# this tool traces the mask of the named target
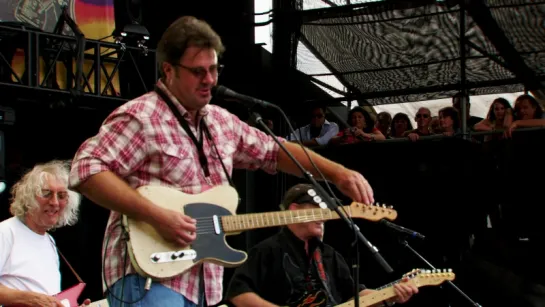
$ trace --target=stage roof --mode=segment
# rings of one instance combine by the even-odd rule
[[[500,52],[482,30],[470,13],[465,12],[466,28],[466,58],[460,57],[460,7],[454,1],[360,1],[320,0],[300,0],[298,4],[300,21],[297,54],[297,68],[308,75],[321,79],[326,77],[339,80],[344,90],[374,105],[432,100],[451,97],[458,91],[462,73],[462,63],[466,66],[465,72],[471,95],[497,94],[524,91],[524,86],[521,81],[509,67],[504,52]],[[538,80],[545,79],[545,2],[516,0],[489,1],[484,2],[490,13],[514,50]],[[324,65],[315,65],[317,60]]]

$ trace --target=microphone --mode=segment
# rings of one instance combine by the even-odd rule
[[[379,223],[380,223],[396,231],[401,233],[406,234],[412,237],[421,239],[425,239],[425,236],[415,231],[406,228],[396,224],[388,221],[385,219],[381,219]]]
[[[256,106],[260,106],[265,108],[270,107],[278,107],[271,103],[252,97],[246,95],[240,94],[232,90],[231,90],[224,86],[219,85],[214,87],[213,87],[211,91],[213,96],[224,99],[231,99],[236,101],[242,104],[248,108],[251,109]]]

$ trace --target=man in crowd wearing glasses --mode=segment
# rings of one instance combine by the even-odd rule
[[[231,175],[233,168],[258,169],[273,173],[278,170],[296,175],[301,175],[297,168],[273,140],[260,130],[251,127],[223,108],[209,104],[212,97],[211,89],[216,85],[219,71],[218,57],[224,49],[220,36],[205,22],[189,16],[181,17],[169,26],[158,43],[157,58],[161,76],[154,91],[128,102],[109,115],[97,134],[83,143],[74,158],[69,185],[96,203],[111,210],[104,241],[104,282],[109,294],[110,306],[121,306],[123,302],[138,302],[143,306],[178,306],[215,305],[222,300],[223,267],[210,263],[199,264],[172,278],[155,282],[146,291],[146,278],[139,275],[127,256],[127,243],[121,222],[123,215],[150,225],[166,240],[184,247],[195,240],[197,227],[196,220],[178,211],[160,207],[138,193],[135,188],[147,185],[160,185],[176,189],[188,194],[198,194],[220,185],[232,184]],[[369,203],[374,202],[372,189],[362,175],[311,152],[312,158],[325,177],[336,185],[342,192],[355,201]],[[311,164],[298,144],[285,142],[285,146],[307,169],[311,169]]]
[[[316,107],[311,110],[311,119],[310,124],[299,128],[294,131],[296,132],[291,134],[286,138],[291,141],[301,140],[302,144],[310,147],[314,146],[327,145],[330,139],[338,134],[339,128],[337,124],[329,122],[325,118],[325,113],[326,109],[322,107]]]
[[[417,124],[417,128],[404,133],[404,136],[406,136],[413,141],[419,140],[419,136],[427,136],[432,134],[430,127],[431,119],[431,112],[428,108],[422,107],[418,109],[418,110],[415,116],[415,120]]]

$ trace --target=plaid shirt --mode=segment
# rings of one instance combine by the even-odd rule
[[[197,148],[166,104],[155,92],[150,92],[123,105],[108,116],[97,134],[84,142],[79,149],[74,159],[70,176],[70,187],[76,187],[89,177],[103,171],[111,171],[123,178],[134,188],[145,185],[161,185],[176,188],[185,193],[194,194],[203,192],[215,186],[229,183],[216,152],[205,136],[203,147],[209,165],[210,177],[206,178],[199,162]],[[268,136],[257,129],[251,127],[226,110],[214,105],[206,105],[199,113],[199,119],[204,118],[227,170],[231,175],[233,167],[251,169],[261,168],[270,173],[275,173],[279,146]],[[125,242],[122,237],[121,214],[112,210],[107,226],[103,246],[105,253],[105,283],[110,286],[123,276],[123,265],[125,254]],[[198,303],[199,265],[189,271],[172,279],[160,282],[164,285],[182,294],[194,303]],[[222,291],[223,267],[209,263],[204,263],[205,288],[207,303],[213,305],[221,301]],[[188,113],[160,81],[156,84],[167,93],[187,121],[195,135],[199,136]],[[126,274],[137,273],[127,260]]]

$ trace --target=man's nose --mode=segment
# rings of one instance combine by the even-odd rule
[[[213,84],[215,81],[215,77],[211,74],[213,73],[207,72],[203,79],[203,82],[207,84]]]
[[[49,199],[49,203],[52,205],[57,205],[59,204],[59,200],[57,194],[55,193],[53,193],[51,197]]]

